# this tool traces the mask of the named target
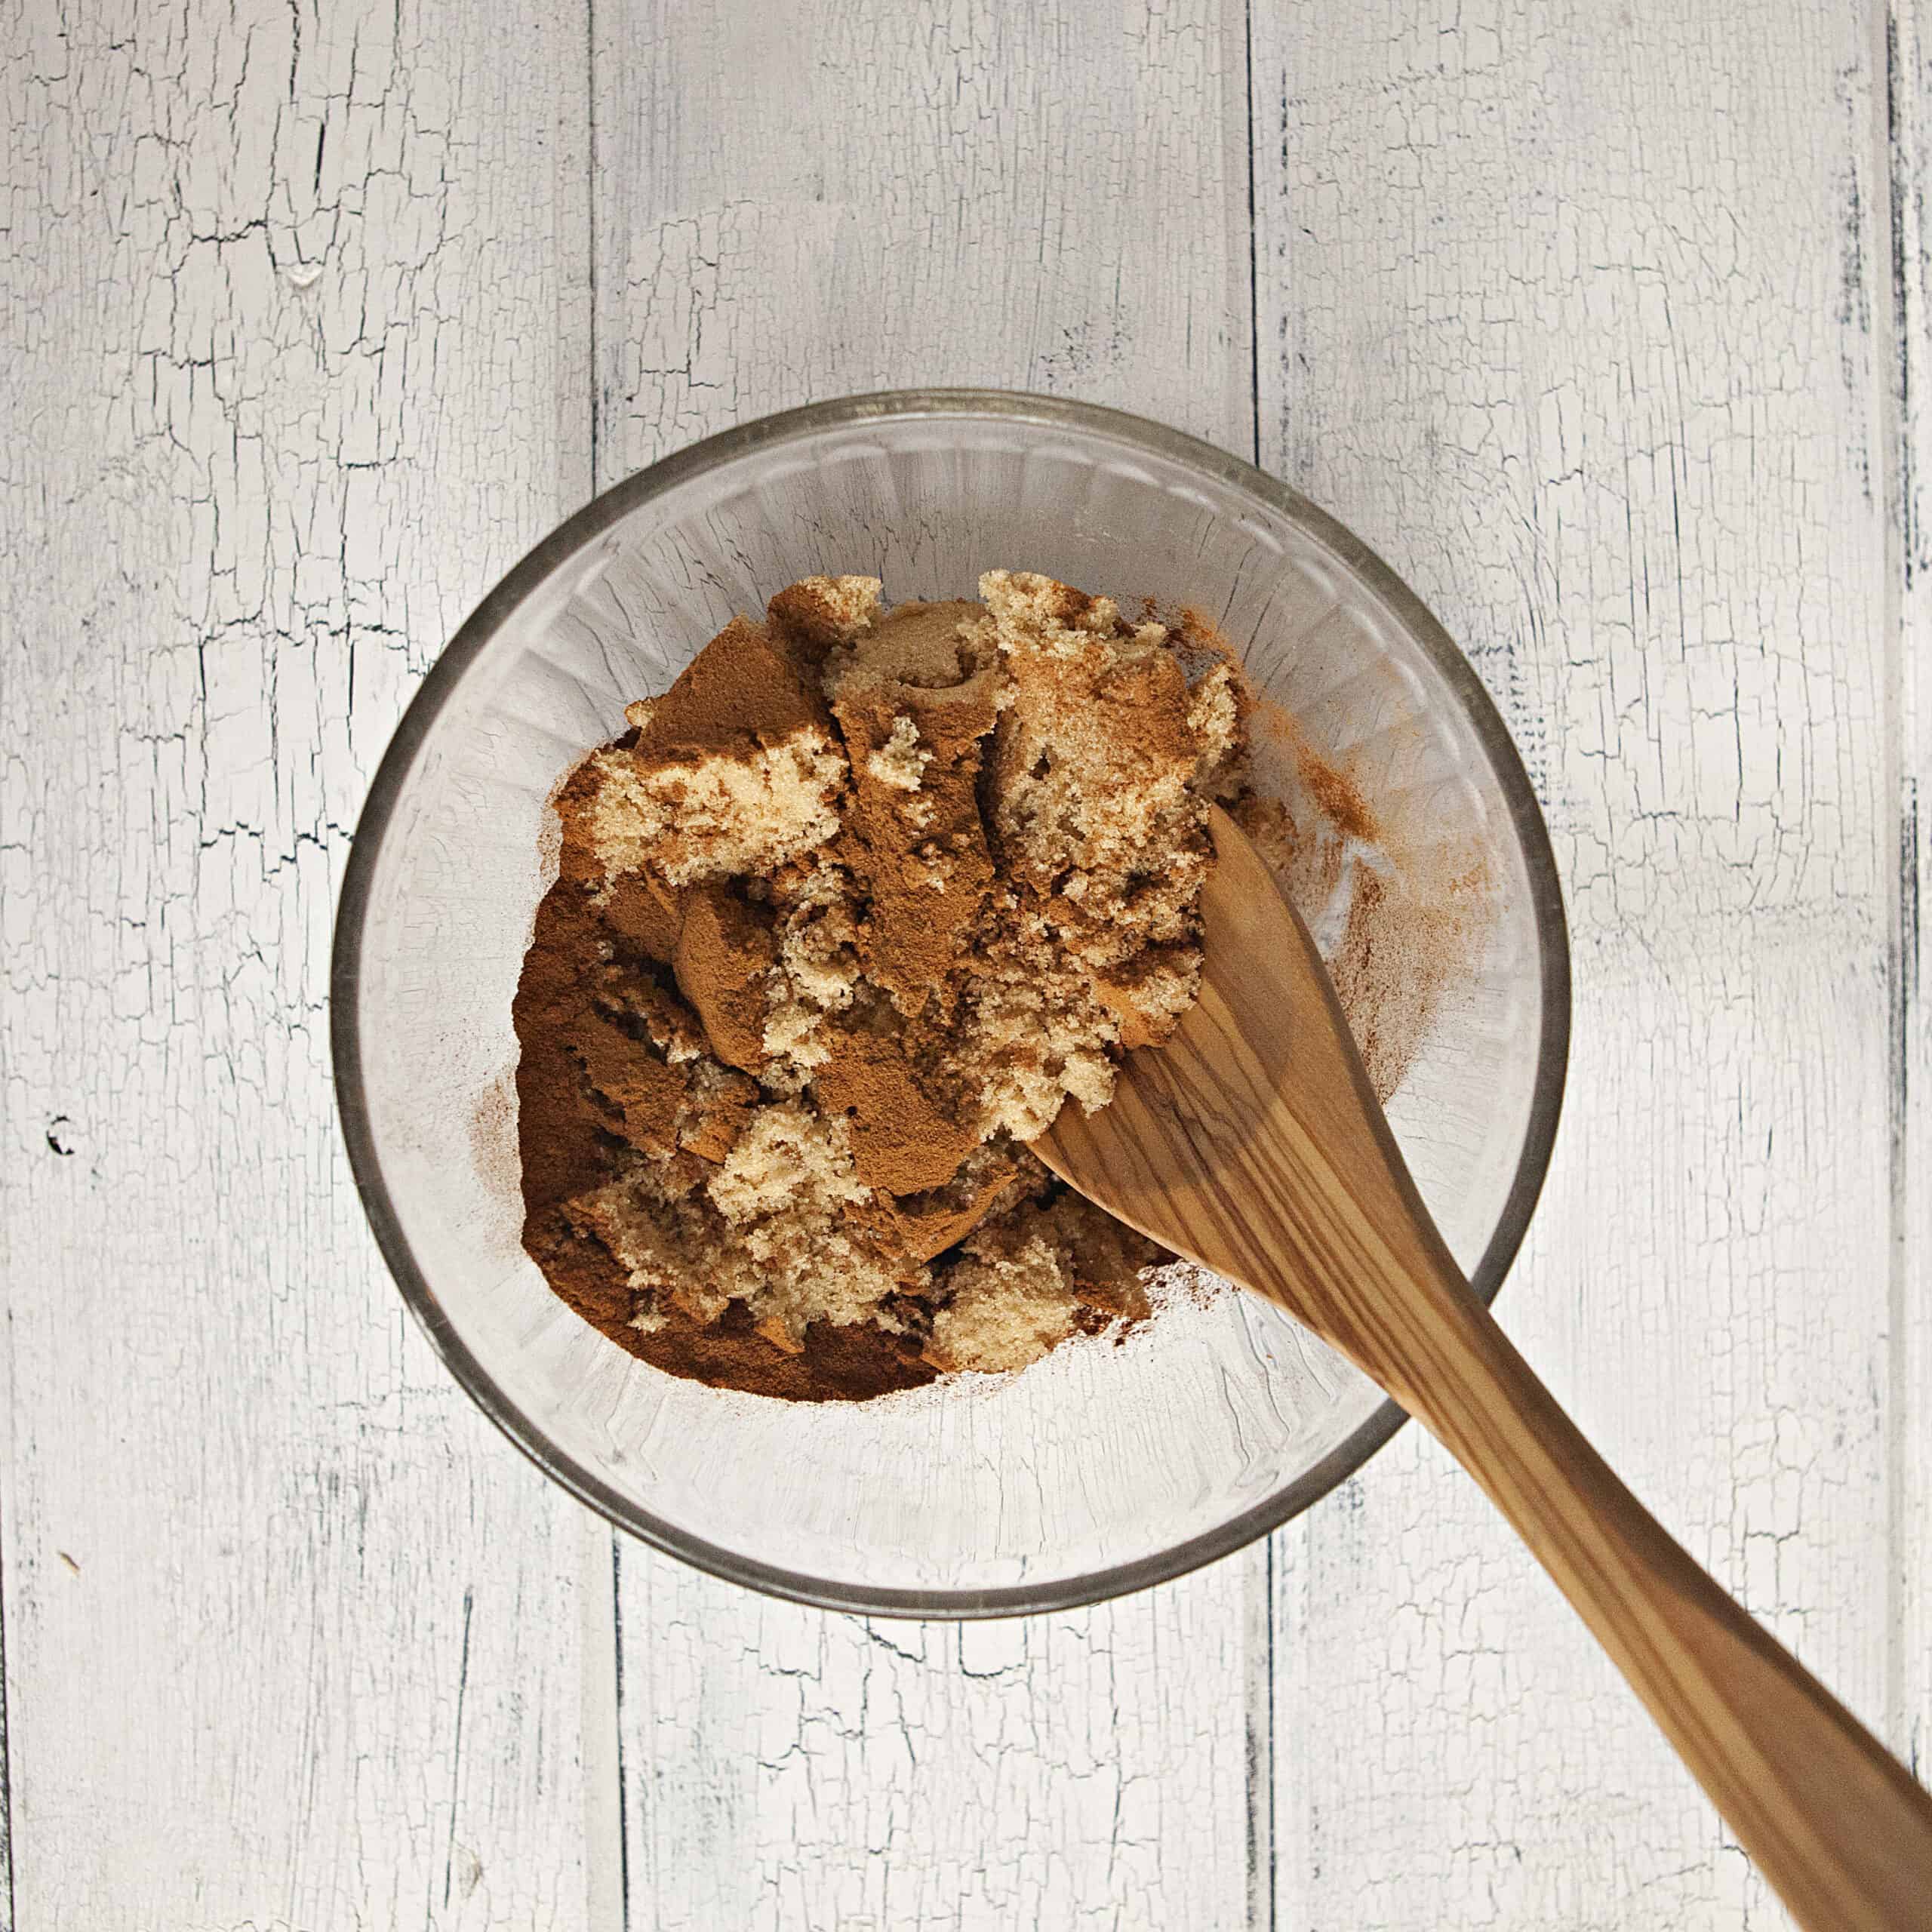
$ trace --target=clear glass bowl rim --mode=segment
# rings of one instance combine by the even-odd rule
[[[1299,526],[1356,573],[1405,624],[1454,694],[1495,773],[1526,863],[1537,930],[1543,1041],[1534,1079],[1528,1131],[1502,1216],[1470,1281],[1483,1302],[1492,1303],[1524,1238],[1546,1173],[1561,1108],[1571,1031],[1571,958],[1562,894],[1546,826],[1519,754],[1487,689],[1441,623],[1384,561],[1338,521],[1272,475],[1202,440],[1128,412],[1043,394],[964,387],[884,391],[826,400],[737,425],[665,457],[595,497],[533,547],[484,598],[433,663],[398,724],[379,766],[354,835],[337,905],[331,974],[331,1051],[339,1115],[357,1188],[380,1248],[407,1305],[459,1383],[508,1438],[549,1476],[622,1530],[707,1572],[784,1599],[856,1614],[976,1619],[1069,1609],[1146,1588],[1228,1555],[1303,1512],[1363,1466],[1407,1418],[1388,1400],[1330,1454],[1263,1501],[1207,1532],[1136,1561],[1044,1583],[974,1592],[879,1589],[811,1577],[762,1564],[653,1516],[561,1451],[507,1396],[462,1340],[405,1239],[374,1146],[361,1070],[358,1002],[365,922],[379,854],[419,752],[441,708],[515,610],[553,571],[642,503],[719,465],[823,431],[889,419],[989,420],[1052,430],[1084,431],[1210,475]]]

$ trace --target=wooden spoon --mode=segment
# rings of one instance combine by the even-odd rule
[[[1932,1927],[1932,1799],[1833,1697],[1716,1586],[1630,1494],[1527,1366],[1457,1268],[1422,1202],[1373,1092],[1313,943],[1251,842],[1217,809],[1212,816],[1218,863],[1204,894],[1205,955],[1201,997],[1168,1044],[1128,1056],[1112,1103],[1091,1117],[1070,1103],[1034,1150],[1078,1191],[1165,1245],[1274,1300],[1356,1364],[1438,1437],[1487,1492],[1580,1614],[1798,1920],[1812,1929]]]

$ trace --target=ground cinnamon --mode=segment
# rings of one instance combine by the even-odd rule
[[[1201,622],[1128,623],[1109,602],[1038,578],[994,572],[982,582],[988,602],[881,608],[872,579],[810,578],[774,598],[764,625],[735,620],[661,697],[629,708],[630,731],[589,757],[560,788],[558,877],[540,905],[514,1004],[525,1246],[561,1298],[622,1347],[673,1374],[789,1400],[860,1399],[921,1385],[949,1369],[1014,1367],[1073,1334],[1121,1331],[1147,1311],[1140,1276],[1161,1251],[1063,1188],[1021,1146],[1066,1100],[1103,1103],[1121,1052],[1163,1038],[1193,997],[1209,798],[1239,803],[1250,697],[1226,648]],[[1346,773],[1303,759],[1303,808],[1333,842],[1370,836],[1374,822]],[[1358,992],[1389,950],[1370,894],[1343,952]],[[1301,835],[1284,809],[1249,799],[1241,807],[1257,831],[1294,843]]]

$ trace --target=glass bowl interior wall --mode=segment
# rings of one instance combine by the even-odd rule
[[[520,1247],[510,1004],[536,904],[555,868],[548,797],[583,751],[623,730],[625,702],[660,691],[725,620],[815,571],[877,574],[892,601],[969,595],[985,568],[1034,568],[1094,592],[1200,610],[1325,754],[1345,761],[1370,803],[1483,853],[1494,900],[1482,947],[1389,1108],[1421,1189],[1457,1258],[1491,1295],[1513,1253],[1547,1158],[1566,1047],[1567,965],[1549,848],[1519,765],[1472,673],[1413,598],[1340,527],[1241,463],[1136,419],[1039,399],[940,394],[824,405],[713,439],[621,485],[563,527],[494,591],[432,672],[387,757],[358,838],[339,929],[335,992],[338,1081],[358,1180],[404,1292],[471,1393],[549,1472],[626,1527],[717,1571],[803,1599],[863,1609],[964,1614],[1063,1605],[1159,1579],[1232,1547],[1323,1494],[1388,1435],[1398,1418],[1368,1383],[1269,1306],[1239,1294],[1180,1298],[1121,1346],[1081,1340],[1017,1376],[968,1378],[866,1404],[788,1404],[672,1379],[625,1356],[558,1302]]]

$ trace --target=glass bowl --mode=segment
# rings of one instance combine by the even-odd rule
[[[955,1617],[1046,1611],[1139,1589],[1224,1554],[1306,1508],[1361,1465],[1401,1420],[1371,1385],[1268,1304],[1238,1292],[1180,1297],[1121,1345],[1080,1339],[1017,1375],[961,1377],[864,1404],[793,1404],[674,1379],[626,1355],[559,1301],[521,1249],[510,1004],[537,903],[555,865],[546,798],[581,752],[623,730],[625,702],[659,691],[726,620],[813,571],[878,575],[891,600],[971,596],[984,568],[1036,569],[1092,591],[1204,612],[1324,755],[1343,761],[1369,803],[1484,854],[1494,912],[1466,985],[1441,1014],[1389,1109],[1424,1198],[1479,1294],[1492,1298],[1523,1236],[1550,1153],[1566,1063],[1570,992],[1566,929],[1546,826],[1505,727],[1469,665],[1416,598],[1348,531],[1272,478],[1202,442],[1128,414],[1038,395],[933,390],[843,398],[752,422],[672,456],[601,495],[535,548],[485,599],[431,670],[388,749],[355,837],[339,911],[332,974],[333,1045],[340,1108],[354,1172],[378,1241],[408,1303],[457,1378],[491,1417],[550,1475],[626,1531],[719,1575],[807,1603],[870,1613]]]

